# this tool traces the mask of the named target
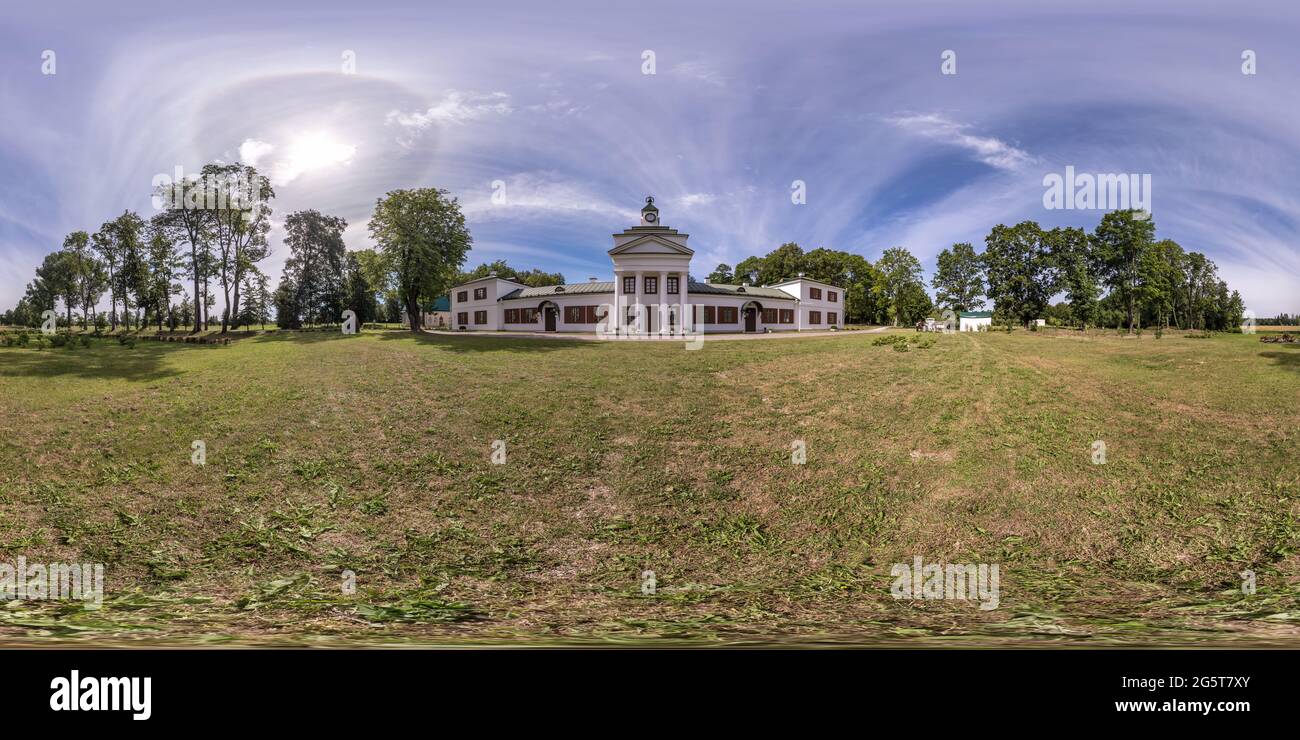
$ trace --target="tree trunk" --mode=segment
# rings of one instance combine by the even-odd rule
[[[406,305],[410,326],[410,330],[414,333],[419,333],[421,329],[422,319],[418,299],[413,295],[408,295],[406,301]]]

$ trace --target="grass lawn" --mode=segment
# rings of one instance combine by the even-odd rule
[[[103,562],[108,586],[102,608],[55,601],[0,604],[0,641],[185,642],[776,641],[832,640],[871,643],[1300,644],[1300,455],[1300,346],[1261,344],[1256,336],[1133,338],[1044,333],[928,335],[923,348],[910,331],[768,341],[707,342],[700,352],[666,344],[428,336],[398,332],[267,334],[216,347],[94,339],[90,348],[0,349],[0,562]],[[892,563],[931,562],[1000,564],[1001,604],[988,612],[963,601],[901,601],[890,596]],[[875,340],[896,334],[913,341],[907,352]],[[1257,593],[1243,595],[1241,570],[1256,572]],[[190,462],[195,439],[206,445],[206,466]],[[807,464],[791,463],[793,442],[806,444]],[[505,464],[492,464],[495,439],[505,441]],[[1106,443],[1106,464],[1093,464],[1092,444]],[[646,570],[655,572],[655,594],[641,592]],[[343,589],[343,571],[355,572],[355,594]]]

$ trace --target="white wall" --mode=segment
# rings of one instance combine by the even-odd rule
[[[688,300],[701,307],[698,311],[699,321],[696,328],[706,333],[740,333],[744,331],[743,305],[755,299],[766,308],[795,310],[795,324],[779,324],[779,313],[777,323],[763,323],[760,310],[757,321],[758,332],[768,327],[773,331],[797,331],[799,315],[794,302],[759,298],[760,299],[704,294],[690,294]],[[565,307],[588,305],[612,307],[613,293],[596,294],[561,295],[505,301],[497,305],[501,329],[508,331],[544,331],[544,317],[539,313],[538,320],[532,324],[512,324],[504,323],[505,308],[514,309],[536,308],[546,299],[560,307],[556,330],[560,332],[596,332],[597,324],[572,324],[565,321]],[[715,306],[715,320],[718,307],[735,307],[738,321],[730,324],[703,324],[703,305]],[[643,295],[643,301],[651,297]]]
[[[981,318],[968,318],[964,317],[959,319],[959,325],[960,331],[978,331],[981,326],[985,327],[986,329],[991,328],[992,321],[991,317]]]
[[[503,315],[499,308],[498,298],[516,289],[526,287],[513,281],[497,278],[486,278],[460,286],[457,286],[450,291],[452,329],[459,329],[461,325],[459,314],[463,312],[467,313],[465,327],[470,330],[491,331],[500,330]],[[474,324],[475,311],[487,311],[487,324]],[[476,289],[484,289],[486,294],[482,299],[475,299],[474,294]],[[458,298],[462,292],[466,293],[466,300],[462,301]]]
[[[844,328],[844,291],[838,287],[817,281],[806,279],[799,279],[773,287],[800,299],[796,326],[801,330],[825,330],[833,327]],[[810,313],[815,311],[820,313],[820,323],[812,324],[810,318]],[[819,289],[821,298],[816,299],[812,298],[812,289]],[[828,313],[836,313],[835,322],[829,322]],[[835,301],[829,300],[832,292],[835,296]]]

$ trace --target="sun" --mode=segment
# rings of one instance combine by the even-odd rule
[[[342,142],[328,132],[316,131],[297,135],[291,142],[287,149],[284,164],[286,179],[294,179],[302,174],[329,168],[338,165],[350,164],[356,153],[356,146]]]

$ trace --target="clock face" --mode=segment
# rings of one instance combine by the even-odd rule
[[[644,217],[647,222],[654,223],[657,219],[657,215],[652,212],[647,212]]]

